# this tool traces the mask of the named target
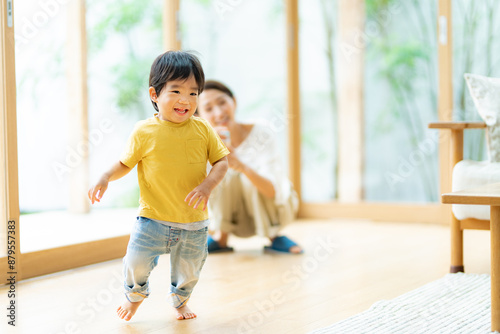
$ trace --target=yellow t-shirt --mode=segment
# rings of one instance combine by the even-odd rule
[[[196,117],[192,117],[182,123],[174,123],[161,120],[155,116],[154,117],[138,122],[133,131],[121,156],[120,161],[130,169],[138,164],[138,178],[140,190],[140,201],[139,215],[149,218],[179,223],[187,223],[196,222],[208,219],[208,210],[202,211],[202,204],[195,210],[184,201],[187,195],[205,179],[207,175],[206,168],[207,160],[212,164],[230,153],[215,131],[206,120]]]

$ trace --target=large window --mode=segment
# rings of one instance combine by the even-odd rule
[[[89,0],[87,14],[88,54],[89,120],[89,131],[93,131],[96,135],[90,143],[90,178],[94,181],[117,160],[135,123],[140,120],[153,116],[155,111],[149,100],[148,85],[150,67],[154,59],[163,52],[162,39],[162,22],[161,11],[157,9],[163,7],[163,0],[132,1],[110,0]],[[129,207],[138,207],[139,190],[135,168],[131,174],[111,184],[102,203],[93,207],[92,210]]]
[[[68,97],[66,74],[67,67],[65,49],[67,25],[65,8],[44,8],[36,1],[23,1],[16,4],[15,12],[17,104],[19,184],[20,209],[22,216],[20,220],[23,243],[21,243],[23,252],[41,246],[36,240],[55,240],[38,232],[48,229],[51,219],[31,223],[31,214],[46,211],[65,210],[69,195],[69,182],[65,174],[66,170],[63,166],[67,166],[66,158],[72,159],[68,145],[68,115],[67,111]]]
[[[60,8],[51,16],[34,0],[18,2],[15,9],[16,53],[17,104],[20,205],[22,212],[27,213],[48,210],[65,209],[69,186],[65,177],[57,167],[56,162],[64,163],[65,156],[68,152],[66,144],[67,140],[67,93],[65,45],[66,37],[66,12]]]
[[[453,36],[454,50],[453,57],[454,119],[466,121],[482,121],[470,96],[464,77],[464,73],[470,73],[493,77],[500,77],[500,42],[498,33],[500,29],[500,10],[496,1],[490,0],[483,1],[463,0],[453,1]],[[476,160],[487,160],[485,130],[464,131],[464,158]]]
[[[101,203],[94,205],[91,215],[72,212],[69,204],[76,196],[81,201],[86,201],[85,197],[75,193],[72,177],[82,165],[88,164],[89,183],[86,188],[117,160],[134,123],[153,114],[148,97],[148,81],[150,65],[156,56],[162,52],[161,11],[156,10],[164,5],[162,0],[152,0],[141,2],[109,0],[101,1],[89,0],[86,5],[87,43],[87,62],[88,136],[74,141],[71,133],[76,116],[70,115],[69,104],[75,98],[68,93],[75,82],[68,82],[68,70],[81,64],[68,64],[68,31],[79,28],[67,21],[69,4],[57,4],[48,6],[36,1],[16,2],[15,19],[18,38],[16,45],[16,65],[18,121],[19,175],[22,245],[23,253],[113,237],[128,234],[138,206],[138,189],[135,171],[123,179],[112,183]],[[81,152],[86,145],[89,151],[88,158]]]
[[[135,122],[153,114],[147,93],[149,65],[164,50],[162,29],[174,30],[177,24],[183,49],[198,52],[208,79],[218,79],[234,89],[238,104],[237,118],[244,123],[262,119],[272,122],[287,167],[287,77],[295,86],[295,69],[287,66],[287,37],[293,26],[286,26],[285,5],[295,3],[281,0],[229,1],[180,0],[180,13],[173,13],[176,3],[163,0],[140,2],[129,0],[87,0],[85,9],[77,7],[78,15],[67,10],[76,2],[40,2],[28,0],[15,3],[16,72],[19,174],[22,252],[28,277],[106,259],[100,255],[92,254],[70,263],[53,265],[68,254],[82,254],[101,242],[115,258],[122,253],[137,205],[138,191],[135,173],[112,184],[102,202],[92,208],[90,215],[70,213],[68,203],[75,193],[68,174],[78,166],[80,146],[88,146],[88,184],[92,183],[118,157]],[[426,131],[428,122],[437,120],[438,67],[437,62],[437,5],[448,6],[446,1],[363,0],[349,1],[319,0],[299,1],[301,133],[292,133],[301,139],[301,174],[304,215],[360,216],[396,220],[403,211],[413,213],[428,207],[427,221],[438,221],[444,215],[438,203],[437,131]],[[465,72],[500,77],[499,44],[499,10],[494,1],[453,0],[454,90],[454,119],[479,120],[462,79]],[[357,43],[363,60],[355,65],[355,80],[346,85],[347,66],[337,66],[341,57],[339,34],[360,26]],[[80,130],[88,136],[76,143],[70,125],[76,121],[69,108],[76,98],[69,92],[86,80],[88,90],[84,98],[88,103]],[[365,132],[349,137],[339,125],[339,118],[345,123],[345,108],[339,109],[339,94],[347,87],[356,93],[351,108],[358,119],[351,118],[355,131],[361,123]],[[485,159],[484,131],[466,132],[466,158]],[[68,47],[69,37],[82,32],[73,20],[86,18],[86,46],[82,60],[74,60],[79,53]],[[362,181],[353,197],[345,197],[351,181]],[[446,69],[440,70],[443,93],[449,85]],[[84,69],[81,81],[68,74],[68,70]],[[396,202],[424,202],[430,204],[397,206]],[[63,250],[31,252],[81,243]],[[29,270],[28,265],[44,260],[44,266]],[[357,159],[345,160],[347,146]],[[342,176],[352,164],[352,178]],[[12,85],[13,75],[4,77],[7,85]],[[444,51],[441,64],[449,63]],[[380,215],[380,211],[397,212],[391,215]],[[12,110],[4,107],[4,115],[11,115]],[[445,100],[439,112],[446,113]],[[398,207],[402,210],[380,210]]]
[[[413,202],[431,202],[438,201],[438,173],[437,154],[438,148],[437,131],[427,130],[427,123],[437,120],[437,90],[438,84],[436,24],[437,10],[437,2],[432,0],[416,1],[390,0],[365,0],[367,14],[364,34],[361,37],[366,45],[365,68],[365,199],[370,201]]]
[[[236,117],[239,121],[248,122],[261,119],[271,121],[278,137],[281,151],[285,154],[286,123],[285,113],[286,67],[286,50],[283,0],[240,1],[226,2],[191,0],[181,0],[180,23],[182,42],[182,49],[197,51],[205,71],[206,78],[222,81],[232,89],[238,104]],[[284,166],[286,166],[286,154],[282,155]]]
[[[427,131],[427,123],[437,119],[437,89],[438,81],[436,28],[437,6],[436,1],[365,0],[366,15],[364,31],[358,31],[349,47],[356,48],[355,53],[364,52],[364,58],[364,93],[364,144],[361,151],[352,151],[352,155],[364,155],[363,190],[363,200],[370,201],[405,202],[434,202],[438,200],[437,132]],[[339,174],[338,147],[351,139],[349,137],[339,138],[338,92],[343,83],[338,75],[338,57],[344,56],[346,41],[339,40],[339,15],[349,15],[339,13],[339,1],[301,1],[300,12],[301,61],[302,163],[302,179],[303,199],[308,202],[330,201],[338,199],[338,179],[344,176]]]
[[[301,178],[303,199],[309,202],[328,201],[336,198],[337,181],[338,123],[337,108],[336,67],[337,19],[337,1],[319,0],[308,1],[302,0],[299,5],[300,21],[300,78],[301,100],[302,148]]]

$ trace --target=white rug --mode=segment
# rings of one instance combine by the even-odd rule
[[[378,333],[382,334],[401,333],[409,333],[413,334],[422,333],[446,333],[461,334],[490,333],[491,320],[490,279],[489,275],[468,274],[458,273],[456,274],[448,274],[439,280],[432,282],[389,301],[383,300],[375,303],[368,310],[328,327],[314,331],[310,334],[326,334],[334,333],[345,334]]]

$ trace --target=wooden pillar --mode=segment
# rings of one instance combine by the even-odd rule
[[[300,198],[301,196],[301,153],[300,104],[299,67],[299,23],[298,0],[286,0],[286,12],[287,56],[287,109],[288,131],[289,163],[289,176]]]
[[[18,176],[17,131],[16,106],[15,52],[13,12],[13,0],[2,1],[0,8],[0,57],[1,61],[0,70],[0,108],[1,112],[0,125],[1,132],[0,141],[0,158],[2,162],[0,166],[0,212],[1,244],[0,259],[1,266],[0,278],[3,285],[8,277],[15,276],[18,281],[22,274],[20,270],[20,229],[19,220],[20,216],[19,201]],[[7,238],[9,238],[10,245],[14,247],[10,259],[2,256],[7,250]],[[9,264],[8,260],[14,261]]]
[[[164,0],[163,21],[163,43],[165,51],[172,50],[181,50],[181,40],[180,35],[179,22],[180,0]]]
[[[453,56],[452,33],[452,4],[451,0],[439,0],[438,11],[438,37],[438,59],[439,75],[438,108],[438,119],[441,121],[451,121],[453,118],[453,79],[452,66]],[[440,185],[440,193],[451,192],[451,172],[454,165],[450,161],[451,148],[450,145],[450,137],[451,133],[448,131],[440,131],[439,150],[440,176],[441,176]],[[444,210],[449,211],[449,207],[444,205]]]
[[[450,234],[451,238],[451,262],[450,271],[451,273],[464,272],[463,255],[463,230],[459,221],[450,211],[450,206],[446,205],[445,209],[447,214],[446,216],[451,218]],[[448,165],[452,167],[457,163],[463,159],[463,129],[451,129],[451,164]],[[449,131],[440,131],[444,133]],[[451,168],[449,170],[451,174]],[[450,192],[451,190],[451,184],[450,186]]]
[[[500,257],[499,253],[500,249],[500,228],[499,224],[500,220],[500,207],[496,206],[491,206],[490,213],[491,218],[490,227],[491,253],[491,331],[500,331]]]
[[[88,126],[88,104],[87,81],[87,50],[86,35],[85,12],[85,0],[75,0],[68,3],[68,22],[67,41],[66,45],[67,49],[67,69],[69,121],[69,147],[71,150],[74,163],[70,171],[70,193],[68,210],[73,213],[87,213],[91,209],[87,195],[89,185]]]
[[[339,35],[338,76],[338,135],[339,148],[338,175],[338,198],[340,202],[360,202],[363,198],[364,141],[364,62],[365,44],[364,37],[365,9],[364,0],[339,0]]]

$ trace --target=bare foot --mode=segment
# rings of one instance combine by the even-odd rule
[[[298,246],[293,246],[289,248],[289,252],[293,254],[298,254],[302,252],[304,250]]]
[[[304,251],[303,250],[300,246],[296,245],[294,245],[289,248],[288,247],[288,252],[292,254],[300,254]],[[276,238],[269,238],[272,244]]]
[[[141,304],[144,301],[135,302],[131,302],[127,300],[125,300],[122,304],[117,310],[117,315],[122,319],[129,321],[136,312],[138,308]]]
[[[177,314],[176,316],[177,320],[193,319],[197,317],[197,315],[191,311],[187,305],[184,306],[176,309]]]

